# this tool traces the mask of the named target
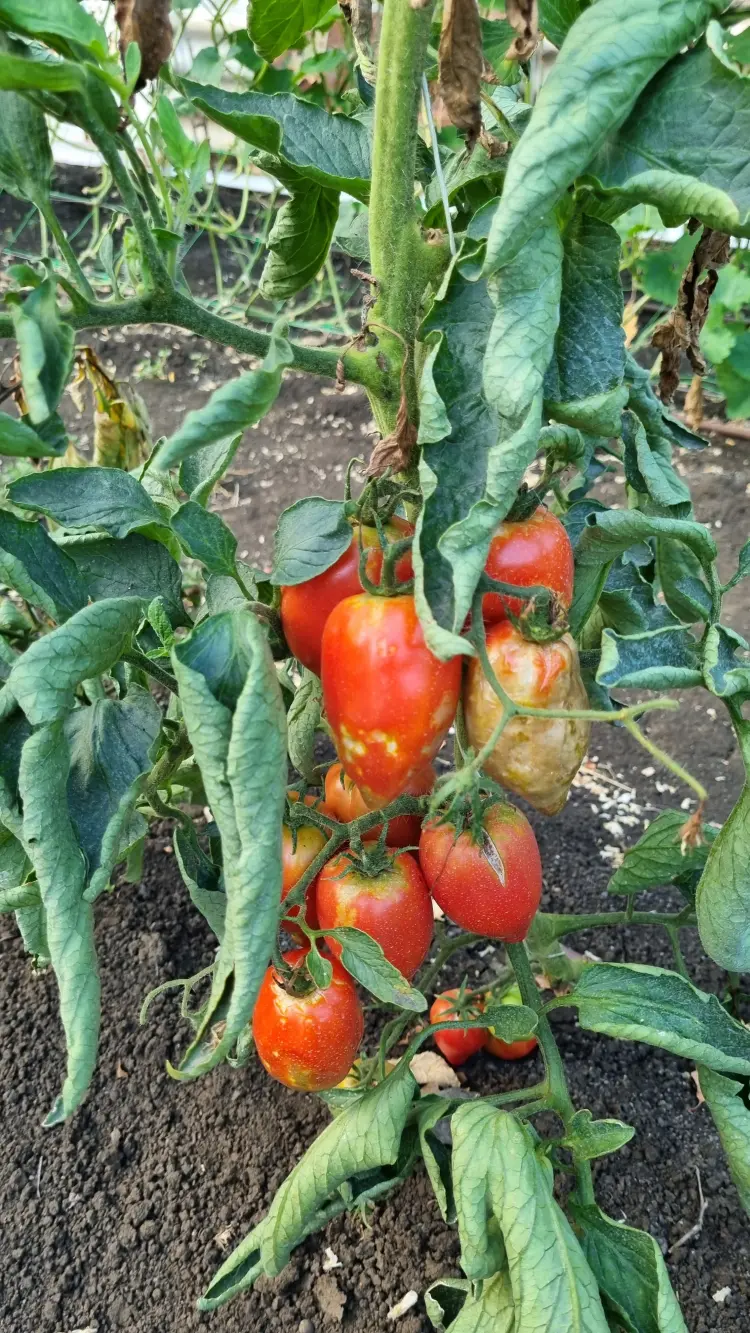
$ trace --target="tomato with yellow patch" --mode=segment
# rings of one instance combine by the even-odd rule
[[[434,920],[430,895],[416,859],[409,852],[391,853],[385,852],[384,867],[379,873],[369,873],[358,868],[347,854],[341,853],[326,864],[318,877],[317,890],[317,911],[320,930],[341,927],[353,927],[366,932],[379,943],[387,959],[409,980],[427,956],[432,939]],[[342,946],[334,939],[327,939],[328,948],[338,957]],[[369,847],[365,843],[365,857]]]
[[[486,1038],[485,1047],[490,1053],[501,1059],[512,1060],[523,1058],[532,1052],[538,1045],[536,1036],[508,1043],[503,1041],[495,1036],[492,1028],[488,1028]],[[505,992],[500,1000],[500,1004],[514,1006],[523,1004],[520,990],[517,985],[513,985]]]
[[[322,679],[325,710],[335,740],[338,757],[348,777],[357,785],[367,806],[378,809],[405,791],[436,755],[455,716],[461,681],[461,657],[442,662],[427,648],[412,596],[377,596],[364,594],[341,601],[328,618],[323,636]]]
[[[325,781],[326,803],[339,821],[348,823],[370,812],[370,808],[365,801],[359,789],[346,774],[340,763],[334,763],[328,770]],[[397,816],[389,821],[386,840],[388,847],[417,847],[420,838],[422,820],[420,815],[406,815]],[[435,772],[430,764],[417,774],[404,793],[416,796],[425,795],[432,791],[435,783]],[[377,840],[383,825],[378,825],[368,832],[367,836]]]
[[[485,572],[496,580],[521,588],[543,586],[555,593],[562,607],[567,611],[572,603],[574,576],[574,560],[572,546],[565,528],[559,519],[543,506],[539,506],[531,516],[521,521],[506,521],[500,524],[491,541]],[[507,618],[508,611],[518,616],[526,606],[524,600],[490,592],[483,597],[483,619],[487,625]]]
[[[332,960],[332,981],[324,990],[319,990],[303,972],[306,949],[297,949],[284,954],[284,959],[295,971],[295,982],[286,986],[274,967],[268,967],[261,985],[253,1014],[252,1027],[254,1040],[260,1060],[269,1074],[287,1087],[309,1091],[321,1091],[335,1086],[344,1079],[354,1062],[364,1031],[364,1018],[354,982],[338,961]]]

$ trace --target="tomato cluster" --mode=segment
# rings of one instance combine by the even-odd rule
[[[452,922],[471,932],[510,943],[524,940],[541,900],[542,870],[537,841],[525,814],[503,800],[491,798],[458,825],[446,814],[423,822],[420,814],[401,814],[373,828],[325,862],[285,918],[286,929],[301,946],[267,971],[252,1024],[259,1055],[268,1072],[289,1086],[318,1090],[342,1081],[354,1060],[364,1022],[355,984],[341,963],[342,946],[335,932],[347,926],[366,932],[405,978],[411,979],[427,956],[433,938],[433,901]],[[468,739],[476,750],[485,744],[504,708],[484,676],[479,658],[470,659],[464,678],[462,656],[440,661],[426,644],[412,593],[398,584],[412,578],[411,554],[399,555],[389,588],[379,588],[384,558],[377,529],[359,525],[347,549],[331,568],[306,583],[282,589],[281,618],[289,649],[300,662],[321,675],[324,711],[339,757],[326,773],[324,799],[306,796],[304,801],[329,819],[348,824],[406,794],[426,796],[436,784],[433,763],[462,701]],[[576,709],[585,706],[575,644],[567,635],[548,643],[529,642],[518,629],[522,600],[493,591],[484,595],[482,610],[489,659],[506,694],[518,704]],[[510,720],[483,765],[487,773],[543,811],[559,810],[586,748],[586,722],[573,718],[542,719],[519,715]],[[501,523],[490,547],[485,571],[495,580],[517,588],[548,587],[563,609],[571,604],[573,571],[571,544],[559,519],[541,506],[528,520]],[[506,1044],[482,1024],[482,999],[473,1004],[478,1025],[436,1033],[437,1045],[455,1065],[483,1047],[501,1058],[515,1059],[534,1048],[536,1039]],[[283,830],[283,899],[297,886],[326,845],[326,831],[295,816]],[[328,987],[317,987],[305,961],[313,932],[332,975]],[[455,1017],[459,992],[446,991],[432,1004],[431,1022]],[[413,531],[405,519],[392,518],[385,529],[391,542]],[[500,1003],[521,1003],[517,991],[511,987]]]

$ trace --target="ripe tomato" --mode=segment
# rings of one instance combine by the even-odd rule
[[[454,1066],[461,1065],[486,1044],[487,1029],[482,1027],[474,1027],[469,1029],[450,1031],[446,1030],[434,1034],[434,1041],[447,1061]],[[456,989],[450,989],[438,995],[431,1006],[429,1017],[431,1024],[456,1018],[455,999],[460,992]]]
[[[253,1035],[259,1056],[268,1073],[287,1087],[313,1091],[328,1089],[336,1085],[346,1076],[354,1061],[364,1030],[363,1014],[353,981],[340,964],[334,959],[332,982],[325,990],[318,990],[311,982],[309,990],[296,994],[287,990],[273,967],[268,968],[261,985],[252,1020]],[[306,949],[297,949],[284,954],[285,961],[295,968],[301,968]]]
[[[420,865],[432,895],[448,917],[466,930],[508,942],[519,942],[525,937],[540,902],[542,886],[541,860],[534,832],[523,813],[509,804],[496,803],[484,814],[482,843],[474,842],[468,829],[458,836],[454,824],[429,821],[422,830],[419,849]]]
[[[543,586],[555,592],[566,610],[570,607],[573,595],[574,561],[571,543],[565,528],[558,518],[542,505],[530,517],[520,522],[502,522],[491,541],[485,572],[496,580],[520,587]],[[504,597],[496,593],[488,593],[483,600],[483,619],[487,625],[507,618],[507,610],[518,616],[526,605],[521,599]]]
[[[570,786],[587,751],[592,723],[582,719],[516,717],[512,718],[483,766],[486,773],[506,788],[524,797],[538,810],[551,816],[563,808]],[[588,697],[580,672],[576,643],[569,634],[553,642],[543,644],[527,641],[507,619],[490,627],[487,633],[487,654],[499,682],[514,702],[527,706],[561,709],[587,709]],[[484,675],[481,664],[477,658],[470,660],[464,691],[464,712],[469,743],[478,750],[487,742],[503,713],[503,706]]]
[[[336,763],[329,768],[325,780],[326,803],[337,819],[347,823],[370,812],[359,789],[346,775],[341,764]],[[391,847],[416,847],[419,841],[422,821],[420,815],[402,815],[388,821],[387,845]],[[423,795],[432,791],[435,781],[435,774],[431,765],[427,765],[407,787],[407,793],[413,795]],[[368,833],[368,838],[378,839],[382,826],[378,825]]]
[[[281,897],[283,901],[298,882],[327,841],[322,831],[311,825],[304,825],[296,829],[296,847],[294,847],[292,831],[285,823],[282,827],[282,884]],[[305,920],[314,930],[318,925],[316,911],[316,878],[308,886],[305,892]],[[303,944],[305,937],[302,931],[286,920],[285,928],[292,938]],[[289,912],[290,917],[299,917],[300,905],[294,905]]]
[[[379,808],[404,792],[436,754],[455,716],[461,679],[461,657],[442,662],[426,647],[413,597],[407,595],[390,597],[361,595],[341,601],[328,618],[323,637],[322,669],[323,695],[326,714],[334,735],[339,759],[371,808]]]
[[[329,569],[302,584],[282,587],[280,612],[284,633],[291,652],[301,663],[319,675],[321,667],[321,644],[324,627],[329,614],[340,601],[362,591],[359,573],[359,528],[355,528],[349,547]],[[365,571],[372,582],[378,583],[381,577],[383,558],[377,531],[374,527],[361,525],[362,545],[369,550]],[[389,540],[395,541],[413,533],[413,525],[398,516],[393,516],[385,528]],[[408,581],[413,575],[411,553],[407,552],[396,564],[395,572],[397,580]]]
[[[537,1038],[533,1036],[527,1039],[507,1043],[494,1036],[493,1029],[488,1028],[485,1047],[490,1053],[502,1059],[511,1060],[522,1058],[531,1053],[537,1046]],[[513,985],[502,997],[500,1001],[500,1005],[519,1005],[523,1003],[520,991],[517,985]]]
[[[386,867],[381,873],[369,874],[356,868],[346,854],[340,854],[326,864],[318,877],[317,892],[317,912],[321,930],[347,926],[365,931],[379,943],[387,959],[408,979],[412,977],[428,953],[433,933],[433,915],[430,895],[416,859],[407,852],[386,854]],[[340,957],[341,945],[333,939],[326,941],[331,952]]]

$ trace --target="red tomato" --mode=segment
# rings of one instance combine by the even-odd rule
[[[455,716],[461,679],[461,657],[442,662],[426,647],[413,597],[407,595],[390,597],[362,595],[341,601],[328,618],[323,638],[322,671],[324,707],[336,744],[339,759],[371,809],[381,807],[404,792],[436,754]]]
[[[282,827],[282,887],[281,896],[283,900],[297,883],[325,844],[327,840],[322,831],[311,825],[305,825],[296,829],[296,848],[293,847],[292,830],[285,823]],[[315,878],[305,890],[305,920],[315,930],[318,925],[316,913],[316,882]],[[303,932],[286,920],[285,928],[291,937],[301,943],[306,939]],[[299,917],[300,905],[294,905],[289,912],[290,917]]]
[[[466,930],[508,942],[523,940],[540,903],[542,884],[542,870],[539,850],[533,830],[522,812],[509,804],[497,803],[489,808],[484,817],[483,842],[474,843],[469,829],[457,836],[455,825],[431,821],[423,828],[419,849],[420,865],[432,895],[448,917]]]
[[[454,1066],[461,1065],[486,1044],[487,1028],[475,1027],[468,1029],[451,1031],[445,1030],[434,1034],[434,1041],[447,1061]],[[456,1018],[455,998],[460,994],[456,988],[441,993],[434,1001],[429,1012],[430,1023],[436,1023]]]
[[[571,543],[564,526],[554,514],[541,505],[530,517],[520,522],[502,522],[491,542],[484,572],[499,581],[520,587],[543,586],[555,592],[567,611],[573,597],[574,561]],[[518,616],[526,605],[521,599],[504,597],[495,593],[488,593],[483,600],[483,619],[487,625],[507,618],[507,610]]]
[[[379,943],[387,959],[408,979],[412,977],[428,953],[433,933],[433,915],[430,895],[416,859],[407,852],[388,855],[388,867],[381,874],[369,875],[356,869],[346,854],[340,854],[326,864],[318,877],[317,896],[317,912],[321,930],[347,926],[365,931]],[[338,957],[341,953],[341,945],[332,939],[326,941],[330,950]]]
[[[328,570],[303,583],[282,588],[280,613],[285,636],[291,652],[301,663],[319,675],[321,667],[321,644],[324,627],[330,613],[339,602],[362,591],[359,573],[359,530],[355,529],[350,546]],[[376,528],[362,525],[362,545],[369,549],[366,567],[367,575],[374,584],[381,580],[383,557]],[[395,515],[385,527],[389,540],[398,540],[413,533],[413,525]],[[407,581],[413,576],[411,553],[407,552],[396,564],[395,573],[398,580]]]
[[[490,1053],[502,1059],[511,1060],[522,1058],[531,1053],[537,1046],[537,1038],[533,1037],[511,1043],[507,1043],[494,1036],[492,1028],[488,1028],[485,1047]],[[500,1005],[519,1005],[523,1003],[520,991],[517,985],[513,985],[500,999]]]
[[[328,768],[325,781],[326,802],[336,818],[347,823],[370,812],[359,789],[344,772],[342,765],[337,763]],[[391,847],[416,847],[419,841],[422,821],[420,815],[402,815],[390,820],[388,826],[387,845]],[[407,793],[413,795],[423,795],[432,791],[435,781],[435,774],[431,765],[427,765],[408,786]],[[368,832],[368,838],[378,839],[382,824]]]
[[[328,1089],[341,1082],[353,1064],[363,1034],[364,1018],[353,981],[338,961],[332,960],[333,974],[331,984],[323,992],[312,985],[306,993],[290,995],[273,967],[268,968],[261,985],[252,1020],[253,1036],[260,1059],[269,1074],[288,1087],[312,1091]],[[307,950],[297,949],[284,954],[284,960],[296,969],[301,966]]]

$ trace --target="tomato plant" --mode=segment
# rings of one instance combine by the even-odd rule
[[[323,1094],[333,1117],[200,1298],[205,1311],[281,1272],[300,1242],[344,1209],[362,1209],[424,1163],[445,1221],[457,1222],[464,1279],[434,1284],[425,1308],[446,1328],[684,1333],[685,1323],[657,1240],[608,1217],[598,1204],[591,1160],[622,1148],[635,1129],[574,1103],[555,1033],[557,1008],[568,1006],[583,1031],[654,1046],[698,1066],[702,1093],[746,1209],[750,1174],[750,1032],[741,1020],[750,963],[750,784],[720,830],[706,820],[709,791],[659,744],[649,719],[694,687],[710,694],[750,775],[750,650],[730,621],[729,593],[750,573],[750,544],[720,573],[715,533],[696,516],[680,454],[707,444],[672,408],[687,365],[695,425],[710,348],[732,413],[747,401],[747,170],[747,35],[721,0],[515,0],[484,18],[474,0],[384,0],[374,27],[370,7],[253,0],[247,32],[213,23],[214,40],[185,75],[173,57],[169,3],[155,0],[145,25],[127,0],[102,25],[78,0],[0,0],[0,185],[42,220],[39,254],[15,253],[4,277],[0,336],[14,341],[0,421],[5,487],[0,512],[0,907],[12,917],[36,966],[54,970],[68,1063],[48,1125],[77,1112],[95,1071],[102,1006],[94,929],[99,897],[139,881],[149,827],[166,820],[188,899],[217,938],[200,973],[179,983],[193,1036],[169,1072],[189,1082],[228,1062],[236,1079],[255,1054],[276,1079]],[[275,404],[288,370],[366,393],[376,434],[370,455],[334,497],[304,496],[280,513],[268,569],[249,568],[212,497],[245,435]],[[546,910],[536,833],[505,795],[526,797],[536,819],[562,810],[596,725],[616,725],[691,794],[652,819],[607,886],[624,906],[571,914]],[[88,329],[173,326],[253,359],[154,444],[140,403],[79,340]],[[198,232],[238,240],[247,209],[230,218],[219,199],[223,155],[192,129],[198,118],[229,136],[237,163],[273,179],[260,227],[243,235],[234,301],[191,294],[184,261]],[[454,1060],[477,1041],[477,1002],[494,1052],[513,1057],[538,1044],[542,1079],[485,1096],[419,1096],[411,1062],[431,1038]],[[54,198],[50,126],[83,135],[104,166],[88,245],[65,233]],[[580,930],[658,929],[670,943],[673,967],[603,962],[560,944]],[[472,997],[444,991],[424,1020],[443,967],[487,938],[500,942],[497,978]],[[91,458],[69,436],[62,394],[85,377],[94,388],[97,417]],[[347,321],[331,253],[354,257],[363,306],[357,332]],[[646,210],[680,235],[667,259],[632,242]],[[322,52],[298,52],[337,22],[345,34],[329,84]],[[680,944],[693,930],[712,962],[695,985]],[[608,506],[596,484],[606,474],[622,482],[621,504]],[[639,896],[665,885],[680,898],[667,910]],[[542,38],[557,50],[546,79],[537,78]],[[645,307],[638,291],[661,307],[627,344]],[[647,370],[632,353],[649,339],[656,354]],[[337,320],[305,318],[330,298]],[[199,981],[211,978],[195,1010],[187,1002]],[[434,928],[429,889],[447,917]],[[625,313],[622,270],[635,282]],[[303,948],[284,954],[289,925]],[[373,1010],[365,1038],[361,995]]]

